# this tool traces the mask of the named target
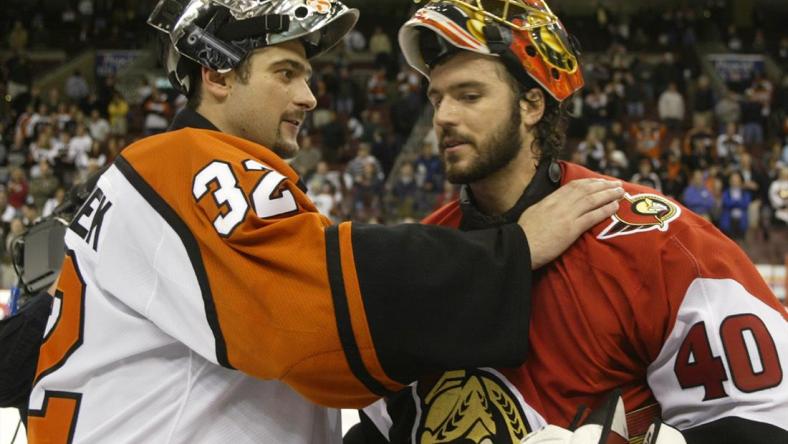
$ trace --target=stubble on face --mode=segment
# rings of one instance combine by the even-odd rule
[[[523,140],[520,130],[522,119],[519,108],[519,100],[515,98],[510,102],[509,119],[502,120],[498,127],[484,140],[478,143],[475,136],[467,134],[461,134],[452,127],[445,128],[441,136],[441,147],[445,146],[443,140],[448,139],[459,139],[467,141],[474,151],[475,159],[465,168],[459,166],[460,162],[459,155],[448,153],[442,149],[442,158],[447,178],[452,184],[470,184],[488,177],[506,167],[512,160],[516,158],[522,148]]]

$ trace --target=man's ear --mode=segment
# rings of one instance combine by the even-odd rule
[[[546,99],[543,91],[538,88],[532,88],[526,92],[520,101],[520,108],[522,116],[522,122],[526,125],[530,127],[539,122],[543,116],[546,104],[545,101]]]
[[[201,67],[202,85],[205,92],[209,95],[215,98],[216,101],[223,101],[229,94],[231,83],[228,79],[228,74],[223,74],[205,67]]]

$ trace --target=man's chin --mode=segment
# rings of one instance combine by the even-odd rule
[[[298,153],[300,149],[299,145],[295,142],[291,142],[277,141],[272,150],[280,157],[284,159],[290,159],[295,157]]]

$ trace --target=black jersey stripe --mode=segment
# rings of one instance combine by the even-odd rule
[[[198,242],[187,225],[172,208],[142,177],[124,157],[118,155],[114,164],[125,177],[140,194],[162,217],[177,234],[181,240],[186,250],[200,287],[207,319],[215,339],[215,351],[219,364],[227,368],[234,369],[228,360],[226,345],[219,323],[214,301]]]
[[[325,231],[327,267],[339,337],[349,366],[354,376],[372,392],[380,396],[388,396],[393,394],[370,374],[363,361],[353,331],[341,264],[339,233],[338,225],[328,227]]]

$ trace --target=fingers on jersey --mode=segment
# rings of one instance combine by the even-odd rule
[[[595,179],[585,179],[572,182],[564,186],[524,212],[519,221],[527,236],[532,258],[532,269],[536,269],[553,260],[586,231],[614,213],[618,209],[616,201],[624,196],[624,191],[620,186],[620,182]]]

